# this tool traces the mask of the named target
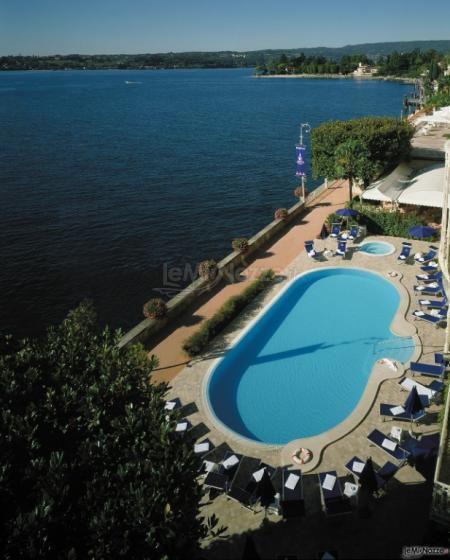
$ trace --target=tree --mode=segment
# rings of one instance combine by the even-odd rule
[[[1,467],[0,471],[1,527],[0,551],[3,558],[62,558],[75,559],[96,558],[185,558],[205,532],[199,513],[200,490],[195,480],[196,462],[190,443],[181,439],[175,431],[176,415],[164,409],[165,384],[156,385],[148,382],[156,360],[149,360],[142,348],[136,347],[118,351],[120,332],[112,333],[107,329],[97,335],[94,328],[95,318],[90,304],[84,304],[70,313],[60,326],[50,329],[41,341],[27,340],[16,341],[10,336],[0,337]]]
[[[370,159],[370,155],[365,145],[357,139],[349,139],[338,145],[335,152],[334,171],[333,178],[348,179],[349,183],[349,201],[351,202],[353,198],[353,183],[355,179],[360,179],[365,180],[373,174],[374,167]]]

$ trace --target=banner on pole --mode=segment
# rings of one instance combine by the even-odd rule
[[[296,145],[296,176],[304,176],[306,175],[305,162],[305,153],[306,149],[304,145]]]

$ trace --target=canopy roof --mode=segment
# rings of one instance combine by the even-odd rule
[[[443,203],[443,192],[445,168],[443,163],[437,163],[419,170],[415,170],[406,164],[401,164],[395,169],[393,173],[370,186],[362,195],[363,200],[369,200],[387,202],[393,202],[397,201],[398,204],[404,204],[433,207],[442,207]]]

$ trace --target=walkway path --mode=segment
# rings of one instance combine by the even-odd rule
[[[228,298],[241,292],[255,277],[262,270],[271,268],[276,272],[283,270],[295,259],[303,248],[303,244],[305,240],[316,238],[320,231],[325,218],[334,211],[345,206],[348,196],[347,183],[340,182],[334,184],[320,197],[314,201],[310,211],[293,222],[291,226],[282,237],[276,240],[272,245],[257,253],[255,258],[249,266],[241,272],[242,281],[232,284],[227,284],[207,301],[194,308],[172,323],[165,337],[157,344],[149,350],[149,355],[154,354],[158,357],[160,363],[159,367],[153,374],[152,379],[156,382],[171,381],[185,366],[188,360],[182,349],[182,344],[187,337],[198,329],[202,321],[211,317],[215,312]]]

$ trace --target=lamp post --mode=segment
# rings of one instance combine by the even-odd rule
[[[305,131],[305,133],[309,133],[311,129],[311,127],[309,123],[301,123],[300,128],[299,147],[303,149],[299,154],[303,152],[304,151],[303,138],[303,131]],[[302,194],[303,202],[305,201],[305,172],[302,170],[301,172],[297,171],[297,175],[300,175],[301,179]],[[304,165],[304,161],[300,162],[298,158],[297,162],[298,166],[299,164]]]

